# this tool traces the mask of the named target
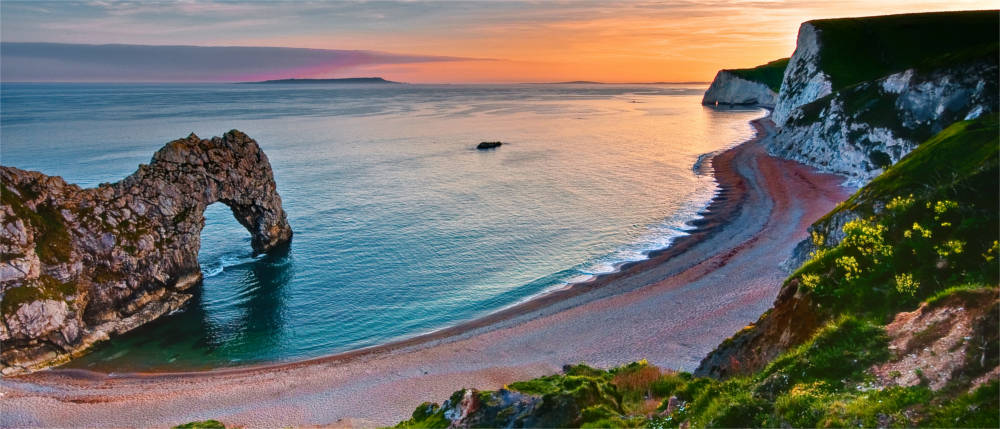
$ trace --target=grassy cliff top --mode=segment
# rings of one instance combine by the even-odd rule
[[[784,72],[789,62],[789,58],[783,58],[766,63],[766,64],[751,68],[741,69],[727,69],[726,71],[730,72],[744,79],[752,81],[764,83],[775,92],[779,92],[783,78]]]
[[[809,21],[819,30],[822,44],[821,57],[821,68],[831,76],[833,91],[853,84],[874,79],[913,67],[918,67],[929,59],[968,49],[976,45],[996,43],[998,29],[1000,25],[1000,13],[995,10],[982,11],[944,12],[819,20]]]

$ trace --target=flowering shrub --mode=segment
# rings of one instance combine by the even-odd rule
[[[899,293],[912,296],[915,295],[919,287],[919,282],[915,281],[910,273],[904,273],[895,275],[896,289]]]

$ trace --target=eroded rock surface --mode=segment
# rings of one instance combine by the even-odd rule
[[[997,111],[999,102],[997,82],[1000,78],[1000,69],[996,64],[996,57],[986,57],[954,66],[923,70],[909,69],[877,80],[861,83],[789,110],[779,131],[765,143],[771,155],[795,160],[826,171],[846,176],[850,184],[863,185],[903,158],[922,142],[956,121],[972,119]]]
[[[888,362],[870,369],[881,386],[910,386],[925,384],[934,391],[944,388],[951,382],[956,381],[963,385],[972,384],[973,389],[987,380],[998,378],[998,325],[1000,321],[1000,302],[994,290],[961,292],[930,305],[924,304],[914,311],[899,313],[886,328],[890,341],[889,347],[894,357]]]
[[[2,297],[2,317],[0,321],[0,362],[4,374],[16,374],[58,364],[84,352],[93,343],[134,328],[182,306],[192,295],[183,292],[200,282],[201,274],[197,259],[206,206],[219,201],[230,207],[235,217],[250,233],[254,253],[261,253],[284,247],[292,236],[267,157],[253,139],[234,129],[220,138],[201,139],[194,135],[168,143],[153,155],[150,165],[141,165],[137,171],[120,182],[84,189],[56,177],[10,167],[0,167],[0,293]]]

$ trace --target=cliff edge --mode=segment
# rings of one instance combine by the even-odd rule
[[[787,58],[770,62],[764,65],[747,69],[728,69],[719,71],[703,97],[702,104],[707,105],[741,105],[774,108],[777,102],[781,81],[788,60]]]
[[[250,232],[254,253],[276,250],[290,242],[292,236],[267,157],[253,139],[235,129],[222,136],[203,140],[194,135],[168,143],[155,153],[149,165],[141,165],[136,172],[121,181],[84,190],[59,178],[6,166],[0,168],[0,210],[3,214],[0,230],[0,305],[3,314],[0,323],[0,363],[4,375],[26,372],[61,363],[86,351],[92,344],[134,328],[182,306],[192,295],[183,292],[200,282],[202,276],[197,259],[206,206],[219,201],[231,208],[236,219]]]

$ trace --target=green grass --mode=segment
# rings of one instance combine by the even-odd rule
[[[751,68],[743,69],[728,69],[728,71],[744,79],[763,83],[776,93],[780,91],[784,73],[790,58],[783,58],[766,63],[766,64]]]
[[[873,379],[866,370],[891,358],[887,336],[879,322],[845,315],[823,327],[807,342],[781,355],[764,369],[748,376],[719,380],[660,370],[642,361],[609,370],[600,370],[581,365],[564,368],[564,373],[513,383],[507,388],[543,398],[534,415],[558,415],[558,420],[546,420],[544,426],[621,428],[630,427],[670,428],[689,422],[691,427],[855,427],[895,426],[996,427],[998,401],[996,381],[971,392],[932,391],[923,386],[868,389]],[[411,419],[400,423],[399,428],[447,428],[451,423],[445,416],[446,410],[436,404],[424,403],[415,410]],[[617,404],[630,394],[661,402],[655,410]],[[498,427],[511,422],[489,419],[476,421],[475,426]],[[478,392],[481,403],[494,403],[495,392]],[[461,400],[464,391],[456,391],[449,400],[453,405]],[[666,412],[672,395],[681,405]],[[641,374],[656,375],[651,377],[634,377]]]
[[[829,386],[843,387],[853,382],[861,382],[864,377],[863,370],[874,364],[889,359],[888,339],[883,328],[871,322],[846,315],[819,330],[811,340],[777,358],[755,376],[763,393],[773,395],[768,389],[802,383],[812,383],[821,382]]]
[[[1000,383],[995,380],[985,384],[972,392],[961,395],[953,400],[942,403],[939,407],[933,408],[930,416],[926,423],[927,427],[972,427],[993,428],[1000,427]]]
[[[931,58],[944,56],[979,45],[996,43],[1000,17],[996,11],[967,11],[896,15],[872,17],[819,20],[810,21],[821,31],[822,48],[820,66],[830,77],[835,91],[860,82],[872,80],[909,68],[921,66]]]

